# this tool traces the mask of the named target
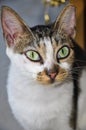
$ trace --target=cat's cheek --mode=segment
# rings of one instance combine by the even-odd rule
[[[64,62],[60,64],[60,67],[67,70],[70,70],[71,65],[69,64],[70,63]]]
[[[65,81],[68,77],[68,72],[66,71],[62,71],[64,72],[59,73],[56,78],[56,80],[55,78],[56,82],[61,83]]]
[[[52,83],[49,77],[45,76],[43,77],[37,76],[36,81],[41,84],[44,85],[48,85],[52,84]]]
[[[37,81],[37,73],[32,73],[32,79],[35,81]]]
[[[32,77],[35,79],[36,79],[38,73],[43,71],[44,70],[44,66],[42,65],[39,64],[41,63],[38,63],[30,61],[24,56],[23,59],[24,67],[27,71],[29,73],[30,72]]]
[[[12,48],[11,50],[8,46],[6,49],[6,54],[9,58],[11,60],[13,56]]]

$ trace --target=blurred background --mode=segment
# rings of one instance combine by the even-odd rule
[[[11,112],[11,110],[8,103],[7,99],[6,84],[7,78],[7,74],[9,67],[10,62],[8,58],[5,53],[5,49],[6,49],[5,43],[3,38],[1,26],[0,27],[0,130],[24,130],[21,127],[14,118]],[[30,27],[34,26],[35,25],[41,24],[45,24],[44,17],[44,12],[46,12],[44,5],[42,2],[42,0],[8,0],[0,0],[0,9],[2,5],[4,5],[9,6],[18,12],[18,13]],[[75,2],[75,0],[71,0],[70,2],[74,4],[77,8],[77,34],[76,41],[78,41],[78,43],[84,50],[85,46],[85,35],[84,14],[85,14],[84,12],[85,4],[84,0],[80,0]],[[61,4],[57,7],[56,5],[54,8],[54,6],[49,9],[49,13],[52,22],[55,21],[56,18],[64,6],[69,3],[69,0],[65,3],[64,2],[64,0],[63,1],[64,4]]]

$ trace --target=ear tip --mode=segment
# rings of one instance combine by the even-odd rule
[[[11,8],[7,6],[3,5],[1,8],[1,14],[5,13],[3,12],[9,12],[7,11],[11,12],[12,8]]]
[[[2,22],[5,15],[6,17],[7,12],[9,7],[4,5],[2,6],[1,7],[1,20]]]
[[[74,10],[76,10],[76,7],[72,4],[68,4],[66,7],[67,10],[68,8]]]
[[[10,7],[3,5],[1,8],[2,11],[6,10],[10,9],[8,8]]]

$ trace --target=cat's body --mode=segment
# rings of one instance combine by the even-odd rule
[[[64,127],[64,130],[71,130],[69,126],[68,125],[70,116],[71,116],[72,101],[73,87],[72,83],[66,83],[58,87],[47,86],[47,84],[44,88],[44,86],[40,84],[41,85],[36,84],[36,82],[31,80],[26,79],[27,77],[26,77],[19,73],[17,67],[15,71],[14,66],[11,66],[10,70],[9,79],[9,83],[7,87],[9,98],[9,102],[12,108],[13,112],[15,116],[27,130],[62,130]],[[17,78],[16,82],[15,83],[14,79]],[[13,74],[11,77],[10,75],[13,73]],[[17,74],[16,71],[17,70]]]
[[[7,56],[11,59],[11,63],[8,78],[8,82],[7,86],[8,96],[9,103],[16,118],[26,130],[75,130],[77,127],[77,130],[86,130],[86,124],[85,122],[86,118],[86,107],[85,103],[86,97],[86,93],[85,82],[85,77],[86,73],[84,69],[82,69],[80,76],[79,73],[79,69],[84,68],[82,63],[85,63],[86,57],[81,49],[74,43],[73,39],[75,36],[75,9],[69,4],[64,10],[58,18],[54,24],[47,26],[38,26],[31,28],[27,27],[19,16],[11,9],[7,7],[3,7],[2,16],[2,24],[4,35],[7,41],[8,46],[7,49]],[[83,58],[80,57],[81,54]],[[78,56],[77,54],[78,51]]]
[[[30,81],[26,79],[26,82],[22,81],[26,78],[19,74],[17,68],[17,73],[13,66],[11,66],[9,76],[9,83],[7,87],[8,93],[9,97],[8,95],[9,102],[12,108],[14,114],[16,118],[26,129],[27,130],[64,130],[72,130],[70,122],[72,107],[73,89],[73,84],[72,82],[66,83],[58,87],[53,87],[39,85],[39,86],[34,82],[32,80]],[[78,128],[82,128],[79,130],[85,130],[86,128],[86,106],[85,102],[86,98],[86,89],[85,80],[86,72],[83,72],[81,80],[82,83],[80,84],[82,88],[82,91],[80,97],[79,104],[79,108],[78,117],[79,115],[78,124]],[[16,82],[14,81],[15,77],[17,79]]]

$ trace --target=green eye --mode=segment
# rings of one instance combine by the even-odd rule
[[[69,47],[65,46],[63,47],[58,51],[57,56],[60,60],[61,59],[65,58],[69,55],[70,49],[69,51]]]
[[[38,52],[31,50],[30,50],[25,53],[26,57],[30,59],[32,61],[36,62],[40,61],[40,54],[39,56]]]

